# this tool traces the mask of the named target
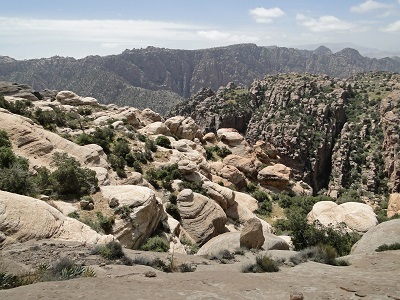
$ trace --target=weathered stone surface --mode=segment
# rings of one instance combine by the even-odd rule
[[[200,194],[194,193],[191,190],[185,189],[178,194],[177,205],[182,219],[181,222],[182,226],[197,244],[203,244],[211,238],[224,232],[227,219],[225,214],[221,207],[216,203],[208,198]]]
[[[188,117],[179,116],[175,116],[175,117],[170,118],[165,121],[165,124],[169,129],[172,135],[176,136],[180,139],[185,139],[192,140],[195,138],[202,138],[203,135],[202,135],[200,127],[196,124],[192,118]]]
[[[346,228],[343,228],[348,231],[353,231],[361,233],[365,233],[370,229],[378,224],[375,214],[370,206],[362,203],[352,202],[348,202],[338,205],[331,201],[320,201],[315,204],[307,217],[308,222],[313,223],[311,222],[317,221],[326,226],[332,226],[335,228],[341,228],[341,224],[345,224]]]
[[[222,209],[226,210],[229,206],[233,205],[235,202],[234,200],[235,196],[234,192],[230,189],[222,186],[218,184],[211,181],[205,181],[202,186],[203,188],[207,190],[207,193],[210,198],[214,200],[220,205]]]
[[[165,127],[165,124],[161,122],[153,122],[142,128],[137,131],[140,133],[146,135],[164,135],[168,136],[171,135],[170,131],[166,125]]]
[[[52,239],[75,241],[84,242],[90,244],[105,243],[114,239],[109,235],[102,235],[96,232],[86,225],[74,219],[66,217],[58,210],[43,201],[29,197],[11,193],[0,191],[0,230],[3,234],[3,238],[0,241],[0,249],[9,244],[25,242],[31,240]]]
[[[84,105],[99,106],[98,102],[95,98],[89,97],[83,97],[79,96],[73,92],[69,91],[61,91],[57,94],[56,99],[58,101],[64,105],[70,105],[75,106],[80,105]]]
[[[396,243],[400,243],[400,219],[395,219],[385,222],[381,223],[367,231],[359,241],[352,247],[351,254],[357,254],[374,253],[376,249],[380,246],[384,244],[390,245]]]
[[[217,137],[224,143],[230,146],[234,146],[238,145],[244,141],[244,137],[235,129],[231,128],[222,128],[217,131]]]
[[[63,138],[57,134],[43,129],[42,127],[35,124],[29,119],[16,115],[11,114],[4,110],[0,110],[0,127],[7,132],[14,147],[14,151],[19,155],[28,158],[31,164],[34,165],[50,167],[52,160],[52,155],[56,152],[65,152],[74,157],[80,162],[87,166],[108,167],[105,155],[101,148],[97,145],[95,150],[94,145],[80,146],[68,140]]]
[[[400,194],[398,193],[397,193],[390,194],[389,199],[389,201],[387,211],[387,217],[390,218],[394,216],[396,214],[400,214]]]
[[[265,186],[270,186],[275,187],[279,189],[284,189],[288,186],[290,178],[291,178],[291,169],[282,164],[274,164],[276,165],[268,166],[263,169],[258,173],[257,178],[260,183],[261,184]]]
[[[257,176],[257,168],[256,164],[255,159],[244,157],[237,155],[232,154],[227,156],[223,159],[223,163],[236,167],[238,170],[242,172],[247,176],[251,178]]]
[[[246,186],[246,178],[244,174],[235,167],[230,165],[227,165],[222,162],[213,162],[215,163],[210,163],[210,167],[217,173],[217,175],[229,181],[235,185],[239,188]]]
[[[184,175],[188,174],[192,174],[194,172],[198,170],[197,167],[197,166],[194,162],[187,160],[182,160],[178,162],[178,168],[180,172]]]
[[[126,206],[130,211],[130,221],[122,220],[116,223],[113,229],[113,232],[117,239],[126,247],[136,249],[142,245],[145,241],[156,229],[160,221],[166,218],[166,214],[161,203],[157,199],[153,191],[146,187],[130,185],[125,185],[121,186],[105,186],[101,187],[101,190],[103,197],[118,203],[118,207]]]
[[[243,247],[250,249],[259,249],[264,244],[265,238],[263,234],[263,230],[261,222],[258,218],[251,218],[245,223],[240,235],[240,246]]]

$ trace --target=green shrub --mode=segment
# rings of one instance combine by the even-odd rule
[[[389,245],[385,244],[384,244],[380,246],[374,251],[379,252],[380,252],[392,250],[400,250],[400,243],[394,243]]]
[[[175,204],[169,203],[166,206],[166,212],[172,216],[175,219],[179,221],[181,220],[181,217],[178,208]]]
[[[7,132],[4,131],[0,129],[0,148],[3,147],[7,148],[11,148],[11,143],[8,136]]]
[[[112,228],[115,222],[115,220],[114,216],[107,217],[105,216],[100,212],[96,212],[96,217],[97,215],[98,222],[104,233],[108,234],[109,233],[112,231]]]
[[[224,158],[229,155],[233,153],[229,150],[229,149],[224,146],[220,148],[219,147],[216,149],[216,153],[219,157]]]
[[[302,250],[297,254],[291,257],[290,261],[296,265],[308,261],[313,261],[325,264],[336,266],[347,266],[350,264],[345,260],[336,258],[339,257],[336,250],[332,245],[319,244],[318,246],[310,247]]]
[[[99,254],[103,257],[110,260],[114,260],[123,258],[125,255],[122,249],[122,247],[120,243],[115,241],[112,241],[104,245],[95,247],[92,252],[94,254]]]
[[[144,245],[142,245],[141,250],[147,251],[164,252],[168,252],[169,248],[169,243],[164,239],[160,237],[156,236],[148,239]]]
[[[256,263],[245,266],[242,270],[242,272],[247,273],[254,273],[273,272],[277,272],[279,271],[279,267],[277,263],[272,259],[266,255],[258,255],[256,258]]]
[[[152,152],[156,152],[157,150],[157,146],[154,141],[150,140],[151,139],[146,139],[145,142],[145,150],[148,150]]]
[[[85,168],[81,168],[79,162],[65,153],[55,153],[53,156],[53,165],[58,168],[50,175],[50,179],[53,189],[57,196],[64,198],[80,197],[89,194],[98,188],[98,182],[95,171]]]
[[[155,140],[155,144],[162,147],[167,148],[171,148],[171,143],[168,137],[162,135],[158,136]]]

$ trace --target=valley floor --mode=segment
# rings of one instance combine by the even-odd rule
[[[313,262],[304,263],[294,267],[282,266],[280,271],[276,273],[241,273],[241,267],[253,259],[251,251],[243,256],[235,256],[236,262],[229,264],[222,264],[196,256],[176,255],[175,259],[180,262],[188,262],[197,265],[196,271],[189,273],[165,273],[155,270],[156,277],[146,277],[144,274],[153,268],[139,265],[131,266],[105,264],[91,256],[87,256],[85,262],[89,263],[91,259],[97,275],[95,278],[81,278],[65,281],[43,282],[8,290],[0,290],[0,299],[88,299],[105,300],[116,299],[120,300],[127,299],[272,299],[277,300],[282,299],[289,300],[291,292],[300,292],[304,295],[304,299],[400,299],[399,271],[400,267],[400,251],[389,251],[365,255],[355,255],[347,257],[351,265],[346,267],[336,267]],[[31,262],[39,257],[46,258],[42,250],[57,254],[59,250],[51,252],[48,247],[58,247],[58,245],[48,245],[33,248],[32,247],[9,250],[3,252],[3,262],[15,261],[14,266],[21,264],[21,260],[27,260]],[[61,250],[63,254],[67,254],[71,251],[84,258],[86,249],[64,244]],[[130,257],[137,255],[158,256],[166,258],[167,254],[127,250],[126,254]],[[26,255],[38,252],[29,259]]]

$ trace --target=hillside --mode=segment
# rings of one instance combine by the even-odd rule
[[[203,87],[209,87],[214,90],[231,82],[248,85],[256,78],[260,78],[267,74],[273,74],[291,72],[321,74],[342,78],[364,71],[383,71],[400,72],[400,63],[389,58],[373,59],[361,56],[356,50],[347,48],[335,53],[324,47],[311,51],[280,47],[259,47],[254,44],[241,44],[224,47],[196,50],[178,50],[150,47],[143,49],[127,50],[120,54],[102,57],[98,56],[91,56],[81,59],[58,57],[18,61],[8,57],[0,57],[0,80],[18,82],[28,84],[37,90],[46,88],[58,90],[70,89],[82,95],[95,97],[103,104],[114,103],[121,105],[128,105],[143,109],[147,107],[163,114],[178,102],[195,94]],[[154,93],[149,91],[159,91]]]
[[[339,191],[350,190],[355,191],[359,195],[381,195],[387,192],[399,192],[399,182],[397,173],[398,151],[394,141],[398,135],[396,124],[400,118],[398,107],[399,74],[373,72],[360,74],[344,79],[306,74],[288,74],[270,75],[253,82],[249,88],[230,85],[215,92],[206,88],[187,102],[179,104],[170,114],[179,114],[191,117],[207,131],[216,131],[220,128],[229,127],[235,128],[244,135],[251,144],[255,144],[260,139],[273,145],[276,149],[282,162],[293,169],[295,178],[303,180],[312,186],[315,193],[323,189],[328,190],[329,194],[337,196]]]
[[[398,155],[399,75],[385,72],[373,72],[342,79],[306,74],[279,74],[255,80],[249,88],[232,84],[215,92],[206,88],[185,104],[176,108],[179,113],[165,117],[151,110],[111,104],[103,105],[96,98],[80,96],[72,91],[36,90],[24,84],[0,82],[0,289],[0,297],[17,300],[22,297],[71,298],[71,293],[88,298],[132,297],[132,293],[146,299],[169,298],[186,299],[198,294],[242,300],[244,292],[252,299],[286,299],[323,298],[364,297],[397,299],[400,292],[391,278],[398,273],[400,240]],[[51,281],[64,281],[55,285]]]

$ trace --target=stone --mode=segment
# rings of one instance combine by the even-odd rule
[[[196,138],[197,138],[201,139],[203,136],[200,128],[195,122],[192,118],[188,117],[178,116],[174,116],[174,117],[167,119],[164,124],[168,127],[172,135],[176,136],[180,139],[185,139],[192,140]]]
[[[230,165],[226,165],[225,163],[221,162],[213,162],[215,163],[210,163],[210,167],[215,170],[218,175],[223,178],[224,178],[235,185],[240,189],[246,186],[247,184],[245,175],[235,167]]]
[[[66,152],[71,156],[76,158],[79,162],[87,167],[100,167],[107,168],[108,166],[105,155],[101,147],[97,145],[92,145],[80,146],[68,140],[63,138],[57,134],[46,130],[32,122],[31,120],[18,115],[11,114],[4,110],[0,110],[0,128],[6,131],[13,145],[13,149],[16,154],[27,158],[32,166],[45,166],[51,169],[52,155],[57,152]]]
[[[0,226],[3,237],[0,243],[0,249],[9,244],[21,243],[32,240],[50,239],[74,241],[92,244],[102,244],[113,240],[115,238],[110,235],[102,235],[96,232],[86,225],[75,219],[64,216],[60,211],[43,201],[26,196],[0,191]]]
[[[361,238],[358,242],[353,245],[352,249],[350,254],[373,254],[378,247],[384,244],[390,245],[396,243],[400,243],[400,219],[395,219],[381,223],[367,231]]]
[[[251,218],[245,223],[240,235],[240,247],[243,247],[249,249],[260,249],[261,247],[264,243],[265,239],[263,233],[262,225],[259,219],[255,218]]]
[[[194,173],[196,170],[197,172],[197,166],[194,162],[187,160],[182,160],[178,162],[178,168],[182,175],[186,175]]]
[[[217,140],[215,134],[212,132],[208,132],[210,133],[206,133],[203,137],[204,142],[205,141],[213,144],[216,143]]]
[[[397,214],[400,214],[400,193],[392,193],[391,195],[390,193],[389,199],[387,211],[387,217],[390,218]]]
[[[231,128],[222,128],[217,131],[217,137],[224,143],[230,146],[235,146],[239,144],[243,141],[244,141],[244,137],[235,129]]]
[[[67,91],[59,91],[56,96],[56,100],[60,102],[63,105],[71,105],[73,106],[84,105],[99,106],[98,102],[95,98],[89,97],[81,97],[74,93],[75,92]]]
[[[142,128],[138,130],[138,132],[144,135],[164,135],[169,136],[171,135],[170,131],[166,125],[164,123],[160,122],[153,122]]]
[[[118,201],[119,207],[125,207],[130,211],[129,216],[129,221],[120,219],[113,230],[116,237],[122,245],[128,248],[137,249],[144,243],[157,228],[160,222],[168,217],[167,216],[162,204],[156,197],[154,191],[146,187],[130,185],[123,185],[119,186],[105,186],[101,187],[101,192],[104,198],[108,199],[109,203],[113,201]]]
[[[234,192],[230,189],[222,186],[218,184],[211,181],[204,181],[203,185],[201,186],[207,191],[208,197],[209,197],[215,201],[220,205],[222,209],[226,210],[229,206],[233,205],[235,202],[234,200],[235,196]]]
[[[352,231],[360,233],[364,233],[378,224],[378,222],[372,208],[366,204],[355,202],[348,202],[338,205],[334,202],[330,201],[320,201],[315,204],[307,217],[308,222],[312,223],[316,221],[325,226],[332,226],[337,229],[342,229],[346,231]],[[346,228],[341,228],[342,224],[344,224]]]
[[[189,189],[184,189],[178,194],[177,201],[177,206],[180,213],[182,226],[185,230],[196,243],[200,245],[203,244],[213,237],[224,232],[227,219],[225,214],[221,207],[216,203],[203,195],[195,193]]]
[[[238,170],[242,172],[247,176],[251,178],[257,176],[257,168],[255,164],[255,159],[253,159],[236,155],[232,154],[227,156],[223,159],[223,163],[236,167]]]
[[[159,114],[148,108],[145,109],[140,112],[140,113],[139,117],[140,121],[147,125],[154,122],[160,122],[162,121],[162,117]]]
[[[285,189],[288,185],[291,177],[292,172],[290,168],[282,164],[276,164],[274,165],[265,167],[257,174],[257,179],[261,185],[265,186],[269,186],[277,188],[281,190]]]

